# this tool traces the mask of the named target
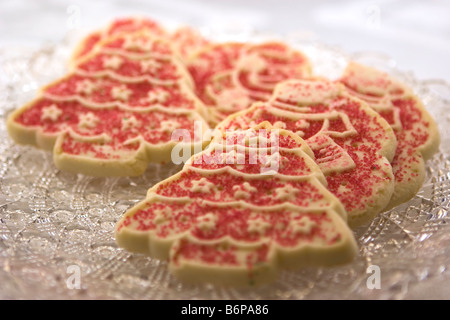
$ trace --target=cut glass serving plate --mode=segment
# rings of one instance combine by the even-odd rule
[[[387,212],[383,212],[368,225],[358,228],[355,233],[359,246],[359,254],[353,263],[344,266],[329,268],[310,268],[297,271],[283,271],[276,282],[262,287],[247,289],[224,288],[206,284],[196,285],[181,283],[168,272],[167,263],[141,255],[128,253],[115,244],[114,233],[115,224],[128,208],[145,197],[147,189],[182,168],[174,165],[151,165],[142,176],[131,178],[96,178],[59,171],[53,164],[51,153],[26,146],[18,146],[7,135],[5,121],[9,113],[33,97],[39,87],[63,75],[74,41],[68,40],[34,51],[10,48],[0,50],[0,299],[399,299],[411,297],[411,292],[421,286],[450,283],[450,146],[449,139],[450,117],[447,112],[450,107],[450,85],[440,80],[417,80],[411,72],[397,70],[395,61],[385,56],[373,53],[347,54],[338,49],[318,43],[292,38],[281,39],[300,49],[310,57],[315,73],[332,78],[339,76],[350,59],[373,66],[388,72],[414,89],[438,123],[442,139],[440,150],[427,164],[427,178],[419,193],[408,202]],[[243,34],[223,34],[222,40],[264,39],[264,36],[249,33]],[[445,288],[434,288],[442,295]]]

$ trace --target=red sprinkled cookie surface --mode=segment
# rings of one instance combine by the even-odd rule
[[[140,31],[144,31],[153,35],[154,36],[166,36],[166,31],[159,23],[148,18],[127,17],[125,18],[116,19],[103,29],[98,31],[93,32],[84,38],[77,47],[72,57],[72,61],[76,61],[90,54],[99,43],[109,37],[124,33],[132,33]]]
[[[201,138],[195,136],[193,132],[200,130],[204,133],[208,127],[202,116],[206,113],[204,106],[191,90],[191,78],[169,45],[163,41],[138,34],[116,36],[102,42],[87,56],[79,60],[70,74],[42,88],[38,97],[13,113],[8,120],[8,129],[11,136],[19,143],[30,144],[49,150],[53,150],[55,163],[59,169],[98,176],[137,175],[143,173],[149,162],[167,162],[171,160],[171,150],[179,142],[172,140],[172,133],[177,129],[186,131],[190,139],[186,144],[203,146]]]
[[[439,145],[439,133],[435,122],[425,109],[424,105],[412,90],[394,79],[387,74],[369,67],[354,63],[350,63],[339,81],[345,85],[349,93],[365,101],[389,123],[394,130],[398,141],[398,146],[392,164],[395,180],[395,189],[388,208],[396,206],[410,199],[421,187],[425,177],[425,166],[424,161],[428,159],[436,152]]]
[[[352,233],[346,225],[346,214],[341,204],[325,187],[325,178],[313,159],[312,151],[302,139],[287,131],[275,129],[266,123],[257,129],[264,129],[269,135],[258,134],[249,130],[245,132],[245,139],[240,139],[238,135],[231,133],[232,137],[215,138],[206,150],[192,157],[185,165],[181,172],[159,183],[148,191],[146,199],[128,211],[117,225],[116,236],[118,244],[128,250],[145,253],[156,258],[169,260],[169,268],[178,277],[186,281],[197,282],[210,282],[228,285],[254,285],[274,280],[280,268],[295,268],[311,265],[332,265],[346,262],[355,254],[356,246]],[[284,140],[282,146],[274,142]]]
[[[268,42],[259,44],[230,43],[214,44],[198,52],[187,63],[188,68],[194,80],[197,95],[209,108],[211,114],[210,118],[213,125],[223,120],[226,116],[249,107],[253,102],[266,100],[270,97],[276,84],[281,81],[289,79],[302,79],[310,76],[310,64],[305,55],[283,43],[275,42]]]
[[[72,56],[72,63],[76,64],[80,60],[87,56],[94,51],[100,46],[105,46],[101,43],[113,38],[116,38],[114,42],[110,44],[110,49],[116,49],[125,47],[139,51],[138,47],[145,45],[145,38],[160,38],[170,43],[171,50],[175,50],[182,60],[186,59],[192,54],[210,43],[200,32],[188,26],[183,26],[176,29],[172,32],[168,31],[161,25],[155,21],[148,18],[126,17],[127,18],[116,19],[103,29],[91,33],[84,38],[78,45]],[[144,38],[134,41],[123,42],[117,39],[117,38],[134,34],[142,34]]]
[[[355,226],[368,221],[386,206],[393,192],[393,175],[390,163],[395,151],[396,141],[393,131],[386,121],[368,107],[363,101],[353,98],[345,92],[343,86],[327,81],[290,80],[279,84],[269,102],[255,104],[250,108],[231,116],[218,125],[219,130],[244,129],[267,120],[274,126],[292,131],[304,139],[312,149],[317,163],[327,177],[328,189],[339,198],[348,212],[350,225]]]

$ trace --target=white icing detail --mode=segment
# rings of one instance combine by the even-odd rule
[[[144,101],[151,104],[156,103],[165,103],[169,97],[169,93],[163,89],[157,88],[159,89],[155,89],[148,91],[147,96]]]
[[[57,105],[53,104],[52,105],[42,108],[42,111],[41,120],[50,120],[54,122],[58,119],[63,112],[62,110],[57,107]]]
[[[317,135],[307,140],[307,142],[311,149],[317,154],[315,162],[317,163],[324,174],[328,175],[334,172],[338,173],[347,170],[357,167],[353,160],[347,152],[329,137],[324,135]]]
[[[122,131],[125,131],[134,128],[139,125],[139,121],[137,120],[135,116],[131,115],[131,116],[124,117],[121,122],[121,127]]]
[[[85,79],[76,83],[76,92],[85,94],[89,96],[90,95],[97,89],[97,85],[95,83],[88,79]]]
[[[290,222],[290,226],[293,233],[300,233],[306,235],[310,234],[313,229],[317,226],[317,223],[306,216],[303,216],[303,217],[297,220],[293,220]]]
[[[307,113],[312,112],[312,108],[305,105],[300,106],[294,105],[290,103],[282,102],[277,100],[273,100],[272,98],[271,104],[276,107],[284,109],[286,109],[301,113]]]
[[[295,124],[296,128],[305,129],[309,128],[310,127],[310,123],[304,119],[299,119]]]
[[[103,66],[104,68],[108,68],[116,70],[116,69],[120,68],[123,63],[123,59],[118,56],[114,56],[116,55],[108,57],[108,56],[103,58]]]
[[[202,230],[205,231],[209,231],[215,228],[217,223],[218,217],[214,214],[210,212],[206,214],[197,218],[197,227]]]
[[[275,198],[278,200],[287,201],[291,201],[295,200],[296,195],[298,194],[300,190],[295,188],[288,184],[282,187],[278,188],[275,189]]]
[[[203,177],[199,180],[196,180],[192,181],[192,186],[190,189],[192,192],[209,193],[214,190],[215,190],[215,185],[207,180],[207,179]]]
[[[341,132],[334,131],[330,130],[328,130],[329,126],[329,121],[335,117],[331,117],[327,119],[325,119],[324,124],[320,132],[332,136],[342,138],[343,138],[358,134],[356,130],[351,123],[349,118],[347,114],[340,112],[330,112],[334,115],[333,116],[337,115],[336,119],[338,116],[343,122],[345,127],[345,131]]]
[[[256,233],[260,235],[263,235],[269,228],[270,230],[271,224],[268,222],[267,222],[260,218],[257,219],[248,221],[248,226],[247,231],[250,233]]]
[[[141,72],[145,72],[144,73],[148,72],[152,73],[156,73],[158,70],[162,65],[161,63],[153,59],[146,59],[148,60],[144,60],[140,61]]]
[[[214,97],[216,101],[217,109],[223,112],[231,112],[241,110],[249,106],[253,100],[249,98],[247,91],[238,88],[234,88],[228,89],[222,91]]]
[[[366,101],[372,109],[379,113],[384,112],[392,112],[393,118],[393,123],[389,123],[391,127],[395,130],[399,131],[403,128],[400,117],[400,108],[393,105],[392,101],[393,97],[388,94],[381,98],[377,98],[376,100],[355,92],[350,92],[354,95]]]
[[[286,82],[279,86],[272,97],[272,100],[292,101],[294,98],[296,105],[308,105],[326,103],[338,97],[342,90],[332,82],[320,81],[319,82],[304,80],[297,80],[290,82]]]
[[[124,40],[123,46],[125,49],[132,50],[148,51],[150,50],[152,46],[152,42],[145,38],[139,38],[131,36],[127,36],[129,37],[125,37],[125,42]]]
[[[261,173],[255,173],[253,174],[242,172],[229,166],[213,169],[206,169],[190,166],[189,170],[191,170],[200,173],[204,173],[206,172],[211,173],[215,173],[220,174],[225,172],[236,176],[240,176],[249,179],[256,179],[261,178]],[[312,178],[316,178],[323,175],[323,174],[318,167],[316,172],[310,174],[300,175],[290,175],[280,174],[277,172],[273,173],[276,174],[277,178],[283,181],[307,181]],[[188,162],[186,164],[190,165]],[[198,157],[201,158],[201,156]],[[238,168],[238,166],[235,167]]]
[[[254,187],[252,186],[247,182],[245,182],[241,185],[237,185],[233,186],[232,190],[234,191],[234,197],[237,199],[246,199],[250,198],[250,193],[256,192],[258,190]]]
[[[280,121],[275,121],[277,122],[273,123],[273,127],[275,128],[282,129],[286,129],[286,125],[285,123]]]
[[[273,114],[285,117],[287,116],[297,121],[297,123],[301,120],[300,124],[305,127],[308,126],[302,122],[315,121],[323,121],[322,128],[316,134],[322,133],[330,136],[335,137],[343,138],[355,135],[358,133],[352,124],[347,114],[336,110],[320,113],[306,114],[304,113],[296,112],[296,110],[292,110],[288,111],[279,109],[272,107],[268,107],[269,111]],[[343,122],[345,129],[343,132],[329,130],[330,124],[330,120],[337,120],[339,119]],[[303,138],[304,132],[301,130],[294,132]]]
[[[97,125],[99,121],[98,117],[91,112],[87,112],[89,113],[79,115],[79,121],[78,126],[82,128],[93,128]]]
[[[169,120],[165,121],[162,121],[161,123],[161,127],[160,127],[162,131],[171,133],[171,132],[180,127],[180,124],[175,121]]]
[[[128,101],[130,96],[133,92],[132,90],[128,89],[126,85],[120,85],[120,86],[112,88],[111,93],[113,98],[124,101]]]
[[[162,209],[158,209],[154,210],[155,216],[155,217],[153,220],[154,223],[158,225],[163,223],[169,219],[168,217],[171,213],[170,209],[166,207],[167,208]]]
[[[248,139],[249,146],[263,148],[267,147],[269,139],[267,137],[260,134],[259,135],[250,137]],[[261,133],[265,133],[263,130]]]
[[[279,152],[275,152],[266,158],[263,164],[263,167],[276,168],[278,169],[280,165],[281,159],[280,153]]]

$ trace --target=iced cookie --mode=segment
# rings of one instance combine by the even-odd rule
[[[91,33],[82,40],[77,47],[72,56],[72,63],[90,54],[98,43],[112,36],[127,33],[133,33],[139,31],[145,31],[154,36],[163,37],[167,35],[166,30],[158,23],[149,18],[137,17],[128,17],[126,18],[116,19],[103,29]]]
[[[199,51],[188,60],[187,66],[194,80],[196,93],[199,97],[209,108],[211,114],[210,118],[212,126],[223,120],[226,116],[249,107],[253,102],[267,100],[271,95],[276,84],[281,81],[289,79],[309,78],[311,70],[309,62],[305,55],[283,43],[277,42],[268,42],[257,44],[233,43],[213,44]]]
[[[394,179],[390,162],[393,159],[397,143],[393,130],[386,121],[361,100],[354,97],[347,93],[343,85],[325,81],[290,80],[279,84],[268,102],[255,104],[250,108],[230,116],[216,127],[221,130],[245,129],[266,120],[276,127],[290,130],[305,140],[314,152],[316,162],[326,176],[328,189],[342,202],[348,213],[348,222],[353,228],[369,221],[389,203],[394,187]]]
[[[90,76],[99,76],[108,75],[122,80],[128,82],[150,80],[154,83],[158,83],[162,85],[170,84],[179,81],[183,81],[193,88],[192,78],[181,61],[178,53],[169,42],[160,38],[151,37],[147,32],[138,32],[136,33],[122,34],[108,38],[98,44],[91,54],[87,57],[76,61],[71,68],[72,72],[83,75]]]
[[[350,63],[339,81],[344,84],[349,93],[365,101],[377,112],[386,119],[394,130],[398,141],[398,146],[392,164],[395,180],[394,193],[388,205],[388,209],[398,205],[408,200],[418,192],[425,178],[425,168],[424,161],[428,160],[438,149],[440,138],[436,123],[428,113],[420,99],[414,94],[412,90],[383,72],[353,62]]]
[[[122,46],[127,39],[136,40],[140,37],[119,37],[105,43],[106,50],[97,49],[88,56],[82,59],[71,74],[43,88],[39,93],[38,97],[13,113],[8,120],[7,127],[12,138],[19,143],[30,144],[48,150],[53,150],[55,164],[59,169],[96,176],[139,175],[145,170],[149,162],[168,162],[171,158],[171,150],[179,141],[172,141],[172,133],[177,129],[186,129],[191,139],[190,147],[197,149],[207,143],[196,132],[206,132],[207,124],[201,115],[205,113],[204,106],[191,90],[187,71],[166,51],[163,43],[146,38],[144,42],[130,53]]]
[[[136,33],[143,34],[150,38],[159,38],[164,40],[171,45],[180,57],[184,60],[188,58],[193,53],[210,43],[199,31],[187,26],[182,26],[176,29],[172,32],[165,29],[158,23],[149,18],[135,17],[129,17],[127,18],[117,19],[112,22],[102,30],[93,32],[83,39],[77,47],[72,56],[71,63],[76,64],[79,60],[93,52],[101,43],[107,41],[110,37],[124,36]]]
[[[204,151],[193,156],[185,165],[182,171],[149,189],[146,199],[129,210],[117,224],[116,237],[118,245],[130,251],[147,254],[156,259],[169,260],[169,269],[176,276],[185,282],[210,282],[223,285],[242,286],[262,284],[274,280],[279,270],[283,268],[295,269],[305,266],[328,266],[350,262],[355,255],[357,246],[351,230],[346,226],[346,213],[341,203],[325,187],[325,178],[313,159],[313,153],[303,140],[291,132],[284,130],[277,130],[265,123],[252,129],[216,136]]]

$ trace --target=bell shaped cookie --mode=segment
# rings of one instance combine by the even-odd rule
[[[228,43],[212,44],[194,54],[187,62],[187,67],[193,78],[195,85],[195,91],[198,96],[209,108],[211,127],[216,124],[232,113],[248,108],[253,102],[268,100],[278,82],[289,79],[301,79],[310,77],[311,67],[308,59],[304,54],[281,42],[267,42],[256,44],[232,42]]]
[[[394,193],[386,209],[392,208],[408,200],[416,194],[422,185],[425,178],[425,162],[439,149],[440,135],[434,120],[426,110],[422,102],[412,90],[387,74],[378,70],[351,61],[338,81],[344,84],[350,94],[367,102],[370,107],[381,115],[393,128],[397,138],[398,144],[392,164],[395,180]]]
[[[390,162],[394,156],[397,144],[395,135],[390,125],[363,101],[348,94],[343,85],[324,80],[289,80],[276,85],[274,93],[268,102],[256,103],[250,108],[230,116],[216,127],[223,131],[250,128],[256,124],[266,120],[276,127],[290,130],[305,140],[314,152],[316,162],[326,176],[328,189],[343,203],[348,214],[348,222],[353,227],[366,223],[387,206],[390,200],[394,187],[394,178]]]

